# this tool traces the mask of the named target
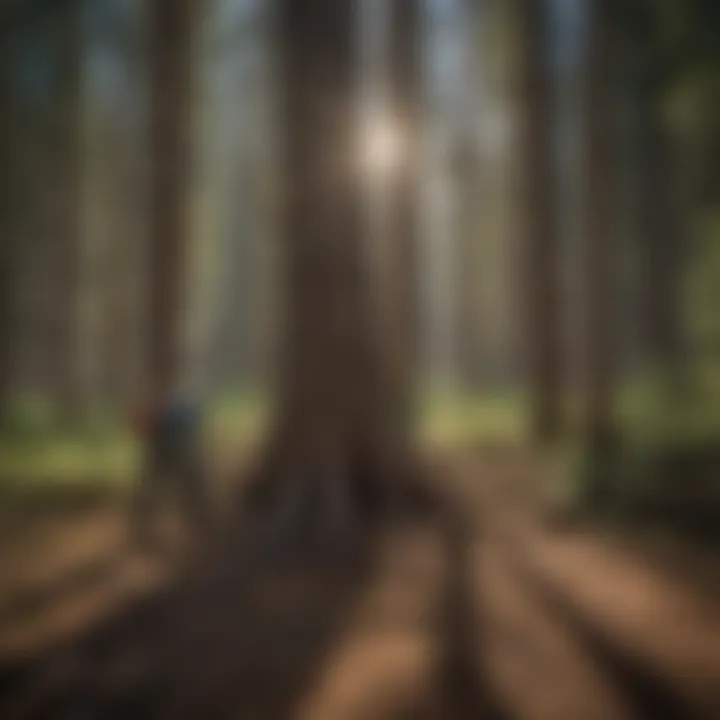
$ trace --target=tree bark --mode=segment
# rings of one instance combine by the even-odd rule
[[[679,378],[683,366],[686,339],[683,331],[681,290],[684,253],[682,231],[685,192],[676,178],[688,169],[680,167],[669,128],[665,125],[662,109],[664,92],[672,81],[672,74],[675,69],[662,45],[662,11],[652,2],[630,4],[622,18],[624,32],[622,38],[631,99],[634,149],[633,159],[637,170],[637,194],[632,200],[637,219],[636,229],[638,241],[634,249],[637,265],[635,275],[636,291],[639,301],[640,354],[647,365]]]
[[[187,199],[191,154],[192,59],[193,33],[197,0],[155,0],[150,9],[151,155],[151,170],[149,288],[149,379],[151,394],[161,402],[180,380],[182,357],[182,301],[186,259],[188,226]]]
[[[676,372],[682,365],[683,343],[680,290],[682,265],[678,200],[672,183],[675,173],[670,143],[659,116],[658,99],[654,94],[643,93],[640,123],[641,196],[641,276],[644,343],[650,363],[666,371]]]
[[[87,400],[84,393],[80,351],[81,347],[80,286],[83,246],[81,213],[83,170],[82,149],[83,57],[84,53],[83,4],[80,0],[66,0],[56,9],[59,44],[60,66],[57,105],[54,165],[49,169],[56,180],[53,190],[53,216],[55,223],[55,266],[53,270],[55,293],[50,300],[57,304],[50,310],[54,315],[55,380],[53,384],[61,417],[70,422],[77,420]]]
[[[13,114],[11,73],[12,63],[13,15],[12,10],[5,9],[0,11],[0,412],[6,409],[11,387],[11,360],[13,339],[12,326],[13,321],[14,251],[15,240],[13,233],[11,216],[13,203],[11,198],[13,182],[12,172],[13,162]]]
[[[613,308],[612,240],[613,232],[612,174],[611,101],[609,90],[609,41],[611,0],[594,0],[590,7],[588,48],[587,52],[585,120],[585,221],[586,261],[585,275],[587,304],[586,339],[587,385],[586,430],[590,444],[598,450],[605,447],[614,434],[612,426],[614,352],[612,312]]]
[[[419,347],[419,255],[417,243],[418,200],[421,148],[419,117],[421,113],[421,5],[419,0],[392,0],[389,16],[388,96],[393,115],[398,125],[398,135],[401,146],[400,159],[395,176],[394,193],[390,203],[390,229],[392,245],[395,250],[392,260],[395,291],[394,306],[387,309],[388,316],[395,315],[395,326],[388,341],[396,343],[395,358],[396,363],[394,386],[397,393],[398,429],[401,433],[409,429]]]
[[[457,179],[460,202],[458,236],[459,243],[458,260],[459,298],[458,315],[460,366],[464,383],[469,390],[476,391],[482,387],[488,358],[487,343],[484,348],[482,335],[487,314],[483,315],[481,304],[482,293],[480,271],[482,257],[481,232],[478,209],[482,199],[480,159],[472,136],[468,142],[458,142],[458,157],[462,169]]]
[[[559,302],[558,234],[555,197],[556,182],[553,140],[554,130],[549,29],[544,3],[539,0],[520,0],[521,32],[524,56],[523,63],[523,98],[524,102],[523,155],[525,159],[524,181],[526,234],[524,250],[524,263],[526,355],[530,385],[531,431],[536,440],[553,441],[561,431],[562,413],[562,357]]]
[[[104,203],[105,225],[105,245],[102,249],[97,272],[104,301],[100,318],[100,386],[103,398],[116,407],[121,407],[126,398],[134,396],[138,389],[138,358],[137,349],[140,338],[137,305],[137,296],[145,279],[141,262],[144,252],[147,234],[140,225],[143,217],[141,204],[137,199],[138,155],[135,140],[129,129],[111,118],[100,119],[105,125],[104,130],[106,187],[107,196]]]
[[[458,250],[457,254],[459,290],[458,297],[459,365],[463,382],[468,390],[477,392],[488,377],[493,361],[491,309],[485,305],[491,291],[487,275],[482,273],[483,266],[489,259],[494,271],[498,272],[497,258],[489,251],[492,229],[484,217],[492,207],[487,203],[490,186],[484,182],[483,154],[479,145],[476,129],[478,116],[481,112],[481,92],[486,83],[488,57],[481,32],[488,17],[484,3],[469,4],[462,18],[467,27],[462,30],[462,42],[465,46],[465,65],[463,73],[466,95],[461,110],[466,116],[454,142],[453,170],[458,201],[457,218]]]
[[[346,525],[360,508],[372,512],[387,506],[400,484],[405,456],[394,428],[399,403],[398,378],[387,371],[380,334],[372,319],[371,288],[362,230],[362,166],[359,155],[359,58],[356,5],[352,0],[282,0],[280,25],[281,63],[285,105],[283,115],[286,202],[283,252],[285,305],[284,347],[281,362],[279,415],[253,497],[273,501],[296,517],[306,518],[307,509],[316,515],[316,521]]]
[[[151,155],[150,243],[149,294],[149,379],[152,396],[161,402],[174,390],[181,379],[183,341],[182,304],[187,254],[189,220],[187,208],[191,154],[192,66],[194,25],[197,18],[198,0],[156,0],[150,9]]]

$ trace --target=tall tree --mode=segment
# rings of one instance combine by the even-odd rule
[[[497,304],[498,297],[492,297],[493,283],[489,282],[489,273],[482,274],[482,267],[487,264],[491,274],[503,271],[490,249],[493,228],[487,217],[497,210],[488,201],[488,196],[492,191],[492,184],[485,183],[482,152],[477,131],[478,117],[481,112],[480,99],[491,104],[486,81],[489,74],[487,49],[484,45],[483,31],[489,18],[484,2],[466,4],[460,17],[463,28],[460,41],[463,45],[462,86],[463,98],[458,109],[462,115],[459,119],[453,162],[458,202],[458,263],[459,365],[467,388],[478,390],[492,362],[492,322],[493,300]]]
[[[10,350],[12,339],[11,327],[12,319],[13,247],[15,240],[12,234],[11,214],[12,206],[11,194],[13,182],[12,173],[12,88],[11,71],[12,65],[13,11],[4,6],[0,11],[0,410],[4,410],[6,405],[10,388]]]
[[[531,429],[536,440],[545,441],[553,440],[561,429],[562,413],[562,358],[559,301],[558,233],[555,197],[555,157],[553,141],[554,133],[549,25],[546,3],[541,0],[519,0],[522,50],[523,77],[522,90],[524,102],[523,154],[525,162],[524,179],[526,234],[524,252],[524,265],[526,354],[531,396]]]
[[[661,368],[675,372],[680,368],[683,351],[681,307],[682,258],[681,245],[681,220],[678,193],[679,185],[675,182],[679,169],[673,160],[673,147],[660,119],[656,101],[646,96],[638,100],[640,117],[641,206],[640,210],[641,230],[641,282],[643,302],[643,333],[649,361]]]
[[[623,5],[619,16],[627,75],[627,91],[630,97],[634,128],[633,142],[638,191],[634,207],[637,217],[637,284],[641,301],[640,328],[644,354],[649,363],[677,378],[681,375],[687,350],[682,308],[683,275],[695,230],[688,222],[690,212],[706,209],[717,203],[718,187],[717,159],[720,148],[717,129],[720,107],[717,74],[719,58],[717,36],[719,6],[711,0],[688,0],[682,3],[636,0]]]
[[[648,360],[664,370],[676,371],[680,368],[683,342],[680,299],[682,262],[680,205],[676,177],[680,169],[674,156],[673,140],[663,116],[663,104],[673,71],[665,50],[664,10],[656,4],[642,1],[632,5],[626,12],[633,96],[633,108],[636,114],[637,134],[637,155],[640,177],[638,217],[640,224],[639,244],[642,338]]]
[[[388,31],[388,99],[392,115],[398,124],[399,161],[395,172],[389,208],[391,216],[389,228],[393,249],[393,283],[397,294],[394,302],[396,323],[392,333],[395,343],[395,390],[400,394],[397,402],[399,431],[407,430],[414,386],[414,375],[419,347],[419,253],[417,245],[418,191],[420,167],[420,134],[419,121],[421,97],[420,59],[421,45],[421,6],[419,0],[394,0],[390,4]],[[388,316],[393,312],[393,306],[385,309]]]
[[[140,2],[92,2],[87,8],[88,53],[85,114],[86,190],[85,215],[84,339],[85,370],[93,397],[118,407],[138,391],[139,372],[146,348],[141,335],[141,308],[145,306],[146,264],[148,237],[145,188],[147,155],[143,118],[146,114],[147,72],[146,13],[139,12]]]
[[[182,302],[188,227],[187,194],[190,174],[193,35],[198,7],[198,0],[157,0],[150,5],[151,147],[151,194],[150,205],[151,225],[149,283],[149,380],[153,396],[163,399],[180,379],[182,355]]]
[[[83,59],[84,53],[83,0],[64,0],[49,11],[55,13],[53,33],[57,33],[57,80],[55,110],[56,115],[53,121],[54,146],[49,169],[55,182],[52,211],[55,224],[53,290],[48,299],[55,305],[50,309],[53,315],[53,337],[56,350],[53,387],[61,414],[68,420],[76,419],[84,404],[82,372],[80,358],[80,280],[82,261],[82,234],[81,211],[83,174],[82,162]]]
[[[586,421],[590,444],[596,451],[604,451],[612,438],[613,363],[614,359],[612,311],[613,307],[612,246],[613,222],[611,185],[612,181],[611,100],[609,92],[609,79],[610,16],[612,0],[594,0],[590,3],[589,32],[586,60],[585,145],[585,210],[584,215],[586,248],[585,279],[587,298],[586,347],[588,392]]]
[[[481,174],[479,154],[476,139],[472,136],[459,138],[455,170],[460,202],[458,228],[458,278],[460,283],[458,309],[460,364],[463,380],[469,389],[479,389],[483,378],[483,345],[481,337],[484,316],[481,311],[481,293],[479,273],[481,253],[481,242],[478,212],[478,204],[481,194]]]
[[[281,359],[280,411],[257,487],[260,498],[273,500],[291,512],[311,507],[321,520],[346,521],[356,508],[376,509],[383,505],[400,483],[403,454],[392,426],[398,413],[397,378],[387,371],[379,334],[373,324],[370,293],[372,288],[364,255],[361,215],[363,204],[359,149],[357,6],[352,0],[282,0],[280,24],[281,64],[285,105],[283,109],[286,202],[284,236],[285,342]]]

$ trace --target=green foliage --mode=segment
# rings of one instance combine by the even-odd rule
[[[720,362],[710,362],[704,365],[697,363],[689,368],[688,376],[681,385],[671,382],[661,374],[649,375],[626,384],[621,393],[618,405],[618,413],[621,430],[628,443],[639,446],[656,446],[676,442],[705,442],[713,438],[720,438]]]
[[[525,429],[524,407],[522,399],[517,392],[499,391],[477,394],[449,387],[436,387],[421,389],[418,405],[417,432],[421,442],[444,445],[452,445],[472,443],[483,441],[519,441],[523,436]]]
[[[122,430],[122,422],[110,408],[100,405],[91,406],[70,426],[67,421],[62,421],[51,402],[37,397],[26,396],[13,399],[6,407],[0,420],[0,443],[20,449],[33,450],[59,438],[74,439],[82,438],[84,442],[100,444],[110,441]]]
[[[16,446],[4,438],[0,444],[0,488],[21,488],[25,491],[47,488],[54,491],[93,487],[114,490],[129,486],[135,470],[137,459],[137,447],[125,437],[107,438],[102,446],[86,437],[48,436],[41,442],[36,442],[30,450],[27,446]]]
[[[720,207],[706,214],[700,223],[698,242],[693,250],[692,261],[688,269],[686,295],[688,303],[688,315],[691,324],[690,331],[692,341],[703,350],[703,346],[717,357],[720,357],[720,279]]]
[[[11,403],[4,414],[0,434],[0,485],[5,488],[10,486],[41,487],[70,487],[101,484],[116,485],[132,475],[137,453],[132,441],[109,411],[98,409],[91,412],[72,428],[60,422],[50,404],[33,398],[21,398]]]
[[[6,413],[0,434],[0,488],[21,488],[54,492],[59,489],[102,488],[115,491],[130,488],[137,471],[140,449],[137,439],[131,436],[128,424],[107,408],[97,407],[88,412],[82,422],[72,428],[62,425],[55,416],[50,405],[34,400],[25,399],[12,404]],[[205,425],[208,446],[213,448],[257,441],[262,435],[267,423],[271,406],[268,396],[260,389],[234,388],[213,398],[209,404]]]
[[[566,511],[580,511],[635,523],[647,521],[686,535],[706,539],[717,536],[717,519],[720,515],[720,380],[720,365],[716,363],[714,372],[705,377],[695,371],[683,386],[672,384],[661,374],[648,374],[625,384],[618,398],[618,421],[620,432],[616,442],[599,452],[581,442],[573,442],[559,452],[556,503]]]
[[[270,419],[273,407],[271,395],[261,387],[239,386],[226,389],[216,394],[211,403],[207,424],[207,432],[209,437],[222,444],[257,441],[264,434]]]
[[[3,412],[0,422],[0,432],[4,441],[20,447],[29,447],[42,442],[52,436],[55,425],[54,415],[50,404],[36,398],[18,398],[10,402]]]

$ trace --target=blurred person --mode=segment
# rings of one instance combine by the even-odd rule
[[[199,400],[189,391],[176,390],[166,394],[160,394],[147,403],[136,408],[133,422],[135,431],[142,443],[143,456],[134,496],[133,520],[137,538],[143,546],[155,546],[160,540],[158,525],[160,511],[166,507],[168,501],[174,501],[195,535],[207,526],[210,512],[202,439],[202,413]]]

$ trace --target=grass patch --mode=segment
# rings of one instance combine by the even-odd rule
[[[74,428],[61,427],[42,406],[25,405],[6,418],[0,433],[0,494],[8,495],[46,493],[50,495],[68,493],[106,492],[110,494],[129,490],[138,472],[141,453],[140,444],[120,418],[104,413],[88,417],[82,425]],[[271,406],[267,395],[259,391],[238,391],[213,398],[208,404],[204,421],[204,432],[210,448],[233,445],[239,442],[255,442],[264,434],[270,414]]]
[[[420,393],[418,404],[417,431],[421,442],[436,445],[466,445],[482,441],[519,442],[525,433],[525,415],[523,399],[519,393],[505,392],[490,392],[484,395],[473,394],[466,391],[443,388],[430,388]]]
[[[206,432],[211,441],[226,445],[241,442],[258,442],[266,432],[272,416],[273,406],[271,395],[259,388],[234,390],[218,395],[212,400],[206,420]]]
[[[134,476],[138,457],[138,449],[132,439],[119,435],[108,438],[101,443],[81,437],[63,436],[48,438],[31,446],[19,446],[7,441],[0,442],[0,483],[4,486],[34,486],[53,487],[57,489],[101,485],[116,489],[126,483]]]

